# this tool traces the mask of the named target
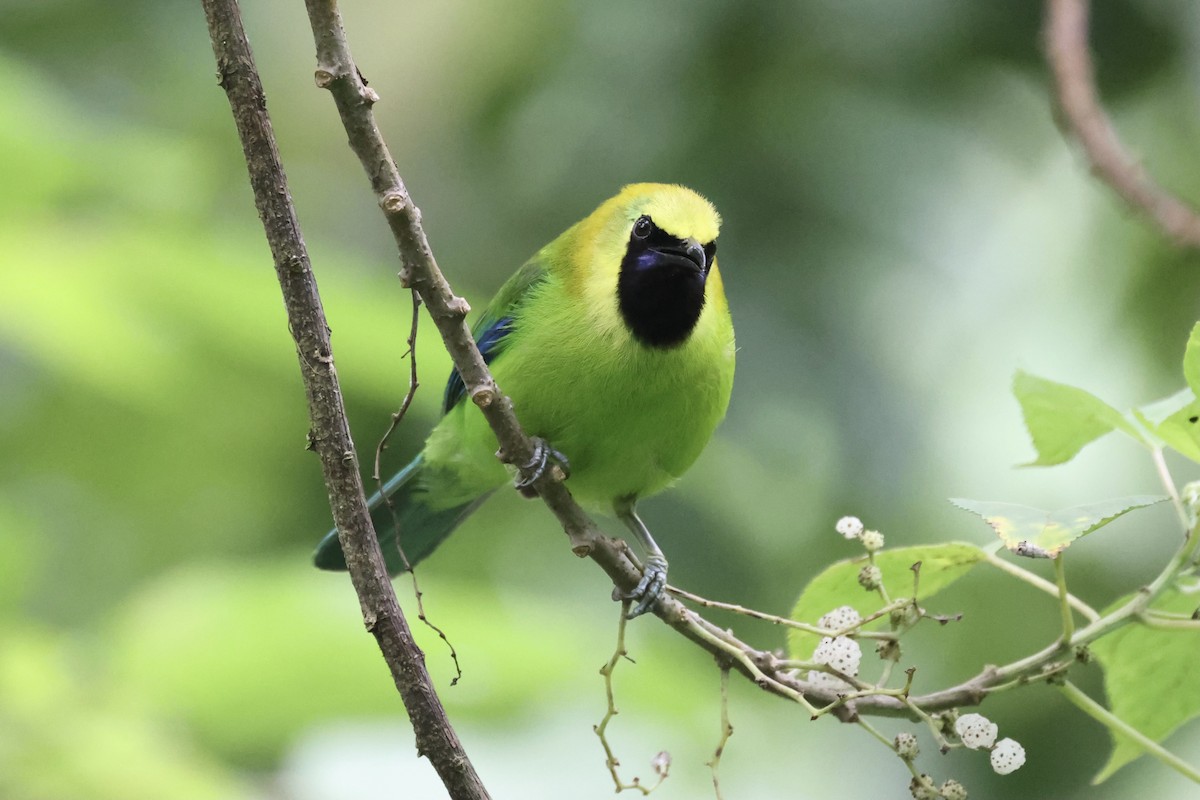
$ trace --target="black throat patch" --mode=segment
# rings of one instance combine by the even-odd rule
[[[642,216],[634,225],[620,269],[617,288],[619,309],[625,323],[635,338],[644,345],[660,349],[670,349],[685,342],[697,323],[705,304],[705,285],[715,251],[715,242],[699,247],[696,243],[675,237],[658,228],[648,216]]]

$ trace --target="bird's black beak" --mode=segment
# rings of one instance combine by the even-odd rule
[[[702,276],[706,276],[709,266],[707,256],[702,246],[693,238],[677,240],[668,246],[655,247],[655,250],[669,261],[684,269],[693,269]]]
[[[707,258],[703,248],[695,239],[688,239],[684,240],[684,255],[691,261],[696,264],[701,273],[706,273],[708,269]]]

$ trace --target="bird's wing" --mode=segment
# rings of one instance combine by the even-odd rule
[[[504,284],[472,328],[472,333],[485,363],[490,364],[504,349],[508,335],[512,332],[514,324],[513,314],[529,295],[531,289],[546,279],[547,272],[540,260],[535,258],[529,261]],[[465,384],[457,370],[452,370],[444,392],[443,413],[447,413],[452,408],[464,397],[466,390]]]

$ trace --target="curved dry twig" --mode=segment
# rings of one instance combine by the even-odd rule
[[[1098,98],[1094,69],[1088,44],[1089,0],[1047,0],[1044,36],[1048,60],[1054,76],[1057,99],[1066,126],[1080,143],[1096,175],[1120,195],[1129,205],[1145,214],[1177,244],[1200,249],[1200,215],[1190,206],[1159,186],[1124,146]]]

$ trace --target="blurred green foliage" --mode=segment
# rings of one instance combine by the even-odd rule
[[[811,0],[807,2],[393,3],[342,3],[359,63],[384,100],[376,109],[450,280],[478,306],[534,250],[629,180],[683,181],[709,196],[723,212],[722,265],[742,347],[731,415],[703,459],[678,488],[644,507],[678,583],[703,594],[785,613],[806,581],[847,550],[830,526],[852,512],[899,544],[982,537],[942,500],[945,496],[995,497],[1049,507],[1156,489],[1152,471],[1130,451],[1104,442],[1056,474],[1007,469],[1030,455],[1008,384],[1016,367],[1085,381],[1119,405],[1174,391],[1179,347],[1197,314],[1197,256],[1172,249],[1095,184],[1054,127],[1038,38],[1039,4]],[[307,554],[329,522],[316,459],[304,451],[306,420],[298,368],[197,3],[166,1],[17,0],[6,5],[0,33],[0,179],[0,792],[4,798],[331,797],[437,796],[404,731],[401,709],[344,578],[311,571]],[[604,710],[598,667],[610,656],[616,616],[601,575],[576,560],[537,504],[496,498],[421,569],[428,611],[458,647],[465,677],[445,697],[496,796],[606,797],[611,791],[590,726]],[[312,48],[302,3],[244,3],[280,144],[333,329],[338,366],[365,464],[406,384],[407,306],[390,241],[326,96],[312,87]],[[1194,80],[1199,12],[1185,0],[1120,0],[1095,9],[1101,86],[1133,147],[1169,188],[1200,198]],[[677,759],[663,797],[703,796],[718,723],[715,670],[649,621],[631,627],[632,664],[618,674],[618,748],[640,765],[666,744]],[[744,686],[734,690],[735,735],[723,760],[724,781],[740,798],[837,791],[836,764],[854,770],[852,793],[897,795],[906,778],[875,743],[812,725]],[[1190,791],[1154,765],[1135,764],[1097,791],[1083,788],[1104,757],[1102,732],[1036,688],[988,709],[1030,753],[1029,765],[1003,783],[1007,796],[1112,798],[1158,781],[1158,797]],[[1034,593],[974,574],[938,597],[968,621],[921,637],[923,689],[1024,652],[1054,636],[1055,610]],[[1079,545],[1078,591],[1099,604],[1136,586],[1172,546],[1166,515],[1131,551],[1116,534]],[[423,389],[388,458],[393,465],[415,452],[434,416],[448,362],[426,325],[418,349]],[[378,759],[394,770],[372,784],[356,731],[397,723]],[[422,629],[431,667],[444,687],[453,675],[444,644]],[[946,767],[985,797],[995,777],[972,761]],[[748,633],[761,644],[782,645],[777,629]]]

